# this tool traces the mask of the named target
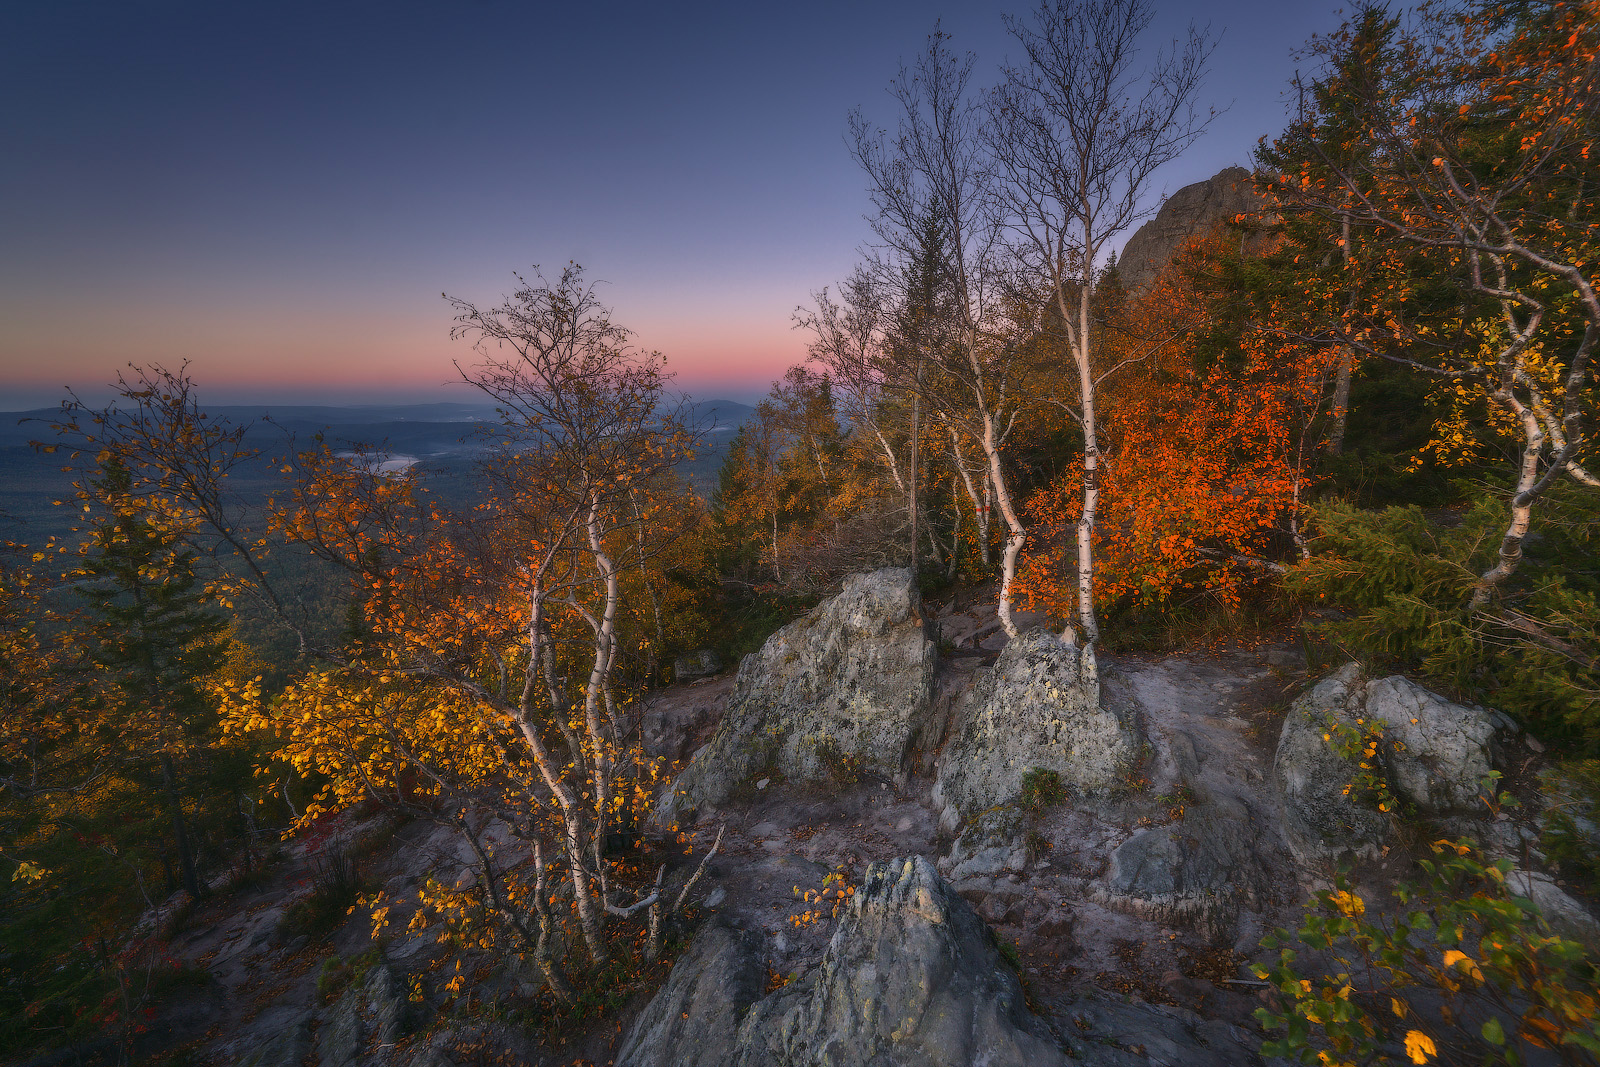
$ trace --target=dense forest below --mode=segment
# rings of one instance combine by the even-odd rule
[[[468,403],[413,409],[212,408],[187,367],[129,367],[109,403],[12,414],[0,435],[0,499],[10,539],[0,575],[0,1058],[34,1064],[203,1061],[207,1037],[165,1045],[141,1035],[217,978],[172,950],[177,930],[220,899],[305,874],[278,934],[302,962],[322,959],[329,1004],[376,966],[328,953],[329,937],[392,945],[395,908],[439,944],[405,992],[435,1033],[464,1019],[546,1035],[527,1062],[580,1062],[550,1036],[621,1032],[690,950],[719,847],[758,849],[757,835],[709,821],[720,805],[762,808],[779,789],[866,790],[911,839],[975,863],[977,827],[1036,862],[1050,812],[1067,803],[1145,829],[1211,803],[1188,785],[1155,788],[1169,748],[1131,742],[1108,786],[1025,763],[981,815],[955,801],[960,728],[915,726],[902,769],[822,737],[801,759],[777,741],[735,758],[730,724],[664,755],[647,736],[645,712],[743,658],[726,724],[753,708],[763,671],[869,676],[817,627],[852,633],[851,597],[894,599],[902,567],[913,592],[884,632],[928,634],[927,703],[949,718],[1001,697],[1012,656],[1065,657],[1085,723],[1123,689],[1187,684],[1160,663],[1270,645],[1314,676],[1405,675],[1449,707],[1492,708],[1540,762],[1515,782],[1492,770],[1469,799],[1474,818],[1506,821],[1520,799],[1531,837],[1508,859],[1477,822],[1431,822],[1404,793],[1404,745],[1355,711],[1321,735],[1350,765],[1342,794],[1364,819],[1400,820],[1420,911],[1385,911],[1329,866],[1309,875],[1303,958],[1245,953],[1263,997],[1253,1033],[1268,1053],[1302,1062],[1596,1062],[1600,955],[1506,878],[1534,860],[1580,912],[1600,889],[1600,485],[1594,467],[1600,244],[1600,14],[1591,3],[1528,1],[1360,10],[1310,45],[1298,110],[1252,160],[1149,209],[1156,177],[1203,133],[1204,33],[1144,55],[1132,45],[1151,17],[1141,0],[1066,0],[1010,24],[1025,60],[991,79],[937,30],[890,85],[898,110],[886,128],[856,112],[846,138],[867,182],[875,238],[852,273],[796,310],[811,347],[755,407],[678,396],[660,354],[637,347],[579,267],[524,277],[499,305],[450,300]],[[374,849],[325,846],[356,819],[442,828],[471,870],[454,881],[401,874],[376,885]],[[793,937],[844,914],[868,864],[852,850],[802,896]],[[1362,988],[1322,960],[1347,942],[1367,959]],[[914,877],[942,901],[929,864]]]

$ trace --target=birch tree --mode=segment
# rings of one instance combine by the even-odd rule
[[[1154,211],[1146,195],[1157,169],[1178,157],[1204,130],[1210,116],[1197,111],[1196,101],[1211,46],[1205,33],[1191,27],[1185,39],[1157,53],[1149,67],[1140,67],[1138,46],[1154,15],[1150,0],[1043,0],[1029,21],[1008,19],[1009,30],[1022,47],[1027,62],[1007,68],[1003,86],[992,96],[991,143],[1006,180],[996,187],[1006,202],[1016,252],[1033,276],[1045,279],[1055,315],[1071,353],[1077,395],[1062,405],[1080,426],[1084,440],[1082,510],[1077,529],[1077,628],[1082,634],[1086,666],[1092,671],[1099,630],[1094,604],[1094,542],[1100,491],[1099,386],[1119,368],[1099,362],[1092,307],[1099,272],[1111,241]],[[1062,640],[1076,642],[1071,625]]]
[[[1483,610],[1517,568],[1537,504],[1559,478],[1600,489],[1600,481],[1588,467],[1593,397],[1591,363],[1600,335],[1600,299],[1596,288],[1598,159],[1590,158],[1600,116],[1600,29],[1590,5],[1536,2],[1509,10],[1422,8],[1392,36],[1393,66],[1384,78],[1333,80],[1351,68],[1372,12],[1362,12],[1335,35],[1312,43],[1325,65],[1323,75],[1302,86],[1302,112],[1279,141],[1279,156],[1299,155],[1299,166],[1276,174],[1275,193],[1288,210],[1320,215],[1330,226],[1347,220],[1431,260],[1434,268],[1452,276],[1464,300],[1453,322],[1428,321],[1396,293],[1364,289],[1331,340],[1418,370],[1440,382],[1442,398],[1484,402],[1518,439],[1507,519],[1495,561],[1479,576],[1470,607]],[[1359,138],[1366,150],[1351,152],[1349,138]]]
[[[894,387],[928,405],[938,419],[956,423],[978,444],[985,461],[985,475],[1006,528],[998,606],[999,619],[1009,636],[1017,633],[1012,611],[1017,562],[1027,537],[1012,476],[1006,469],[1004,448],[1019,409],[1013,378],[1015,355],[1001,297],[1005,262],[995,198],[996,176],[987,128],[988,117],[973,79],[974,57],[957,55],[938,26],[913,64],[902,68],[889,87],[900,112],[893,132],[872,125],[859,110],[851,115],[849,143],[865,174],[874,211],[869,219],[879,240],[878,276],[887,285],[902,290],[907,266],[926,253],[930,219],[942,229],[939,257],[950,295],[951,327],[933,349],[921,350],[910,368],[896,358]],[[907,293],[898,292],[897,305],[908,306]]]

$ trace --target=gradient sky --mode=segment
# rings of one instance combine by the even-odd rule
[[[700,395],[750,399],[803,354],[804,337],[790,328],[793,307],[847,272],[868,233],[863,183],[842,142],[847,111],[858,104],[883,124],[895,118],[885,85],[941,16],[957,46],[977,52],[985,79],[1012,48],[999,15],[1023,3],[895,3],[563,4],[490,0],[387,0],[381,3],[185,0],[8,3],[0,15],[0,410],[54,403],[68,383],[95,395],[125,362],[190,362],[206,399],[345,402],[474,399],[451,379],[449,314],[440,291],[491,304],[511,286],[511,270],[581,261],[642,346],[664,351],[681,384]],[[1229,109],[1200,144],[1160,176],[1166,193],[1247,158],[1258,137],[1281,129],[1295,47],[1338,22],[1332,7],[1239,0],[1202,7],[1162,0],[1151,46],[1198,20],[1221,34],[1204,100]]]

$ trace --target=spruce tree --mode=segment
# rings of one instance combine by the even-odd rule
[[[118,745],[133,777],[157,786],[169,811],[182,884],[194,898],[201,895],[193,844],[184,813],[185,784],[194,763],[216,744],[217,713],[203,689],[203,680],[222,666],[226,653],[227,619],[210,607],[212,598],[195,570],[197,553],[183,541],[181,527],[133,493],[133,479],[128,469],[114,458],[104,462],[99,476],[90,482],[89,496],[101,510],[85,552],[81,592],[94,621],[90,627],[92,660],[105,680],[114,711],[108,743]]]

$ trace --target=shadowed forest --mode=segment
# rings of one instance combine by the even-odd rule
[[[890,82],[894,106],[851,113],[844,131],[870,197],[874,239],[851,274],[796,300],[809,351],[754,409],[680,396],[664,359],[617,321],[583,267],[522,274],[495,303],[451,296],[439,319],[481,404],[330,429],[338,414],[220,411],[187,366],[128,366],[106,407],[74,397],[8,432],[7,551],[0,568],[0,1059],[37,1066],[100,1064],[697,1063],[994,1062],[1594,1063],[1600,1054],[1600,488],[1593,444],[1600,246],[1600,9],[1586,1],[1363,7],[1306,47],[1296,113],[1247,162],[1160,202],[1161,176],[1206,130],[1207,33],[1157,43],[1143,0],[1060,0],[1011,21],[1015,65],[991,66],[937,30]],[[857,942],[902,951],[868,920],[903,905],[994,965],[971,1048],[906,1023],[845,1025],[815,1008]],[[761,934],[737,1043],[683,981],[742,972],[712,942]],[[1091,867],[1160,831],[1179,856],[1162,888]],[[1480,739],[1432,754],[1446,729],[1373,711],[1391,681]],[[1203,877],[1188,852],[1223,822],[1278,824],[1283,838],[1221,845]],[[1179,731],[1169,718],[1216,695],[1159,703],[1198,680],[1238,701]],[[1243,785],[1205,770],[1226,736],[1266,768]],[[1005,731],[1050,701],[1068,755]],[[1134,961],[1163,938],[1184,947],[1169,976]]]

